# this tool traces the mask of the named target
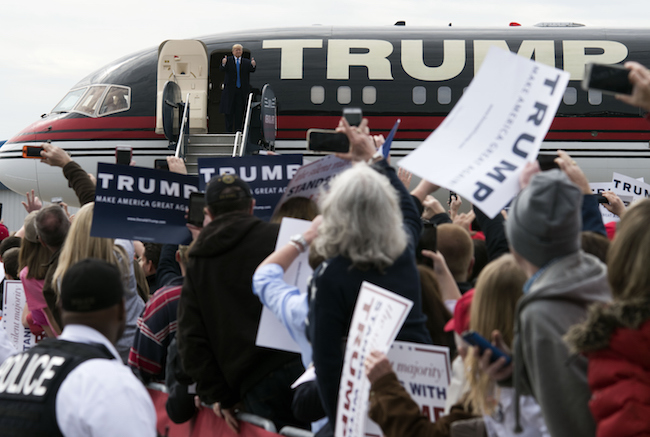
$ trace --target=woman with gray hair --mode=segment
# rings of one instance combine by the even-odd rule
[[[337,156],[357,162],[352,168],[339,175],[330,185],[330,191],[322,197],[320,207],[323,219],[312,247],[327,260],[315,270],[310,287],[309,335],[313,350],[313,357],[321,399],[331,425],[335,423],[338,392],[346,338],[357,298],[362,282],[367,281],[399,294],[413,301],[414,305],[397,337],[399,340],[431,344],[431,339],[425,325],[426,319],[422,312],[420,282],[415,260],[415,249],[422,227],[419,212],[413,200],[393,169],[376,149],[373,138],[366,134],[367,119],[358,128],[350,127],[343,118],[339,128],[348,135],[351,151]]]

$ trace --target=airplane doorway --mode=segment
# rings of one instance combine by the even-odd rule
[[[226,50],[215,51],[210,54],[209,89],[208,106],[208,133],[226,133],[224,114],[220,113],[219,108],[221,102],[221,98],[225,73],[219,69],[224,56],[231,56],[233,52],[230,49]],[[244,48],[242,57],[249,59],[251,58],[250,50]]]

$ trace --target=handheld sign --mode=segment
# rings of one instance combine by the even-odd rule
[[[269,221],[276,206],[284,193],[285,189],[303,163],[303,157],[299,155],[257,155],[232,158],[198,158],[199,174],[199,188],[203,191],[212,177],[228,173],[237,175],[250,186],[256,202],[253,215],[263,220]]]
[[[645,198],[650,196],[650,185],[644,182],[622,174],[614,172],[612,182],[612,189],[618,196],[631,196],[633,201]]]
[[[400,166],[423,178],[466,197],[492,219],[519,191],[519,175],[524,165],[536,158],[541,144],[553,120],[569,79],[569,73],[524,58],[492,46],[478,73],[453,109],[441,124],[419,147],[400,162]]]
[[[347,437],[364,435],[368,406],[370,383],[365,375],[364,366],[365,357],[374,350],[386,353],[396,337],[412,307],[413,302],[399,295],[367,282],[363,282],[359,293],[350,325],[339,389],[335,430],[335,437]]]
[[[398,380],[411,397],[420,407],[422,414],[432,422],[436,422],[444,413],[448,387],[451,381],[451,372],[449,348],[445,347],[398,341],[395,341],[387,355]],[[375,436],[382,435],[381,428],[368,417],[364,436]]]
[[[188,206],[190,193],[198,191],[198,181],[196,177],[161,170],[103,163],[99,163],[91,237],[120,238],[150,242],[174,244],[188,244],[191,240],[191,235],[186,227],[186,210]]]
[[[40,338],[37,339],[31,332],[29,328],[25,328],[22,324],[21,316],[26,303],[26,298],[21,280],[5,280],[3,294],[3,315],[1,323],[3,329],[5,329],[8,339],[17,351],[21,352],[29,349],[35,345]]]
[[[281,206],[284,202],[293,197],[305,197],[317,202],[322,190],[327,188],[329,183],[333,177],[351,167],[351,162],[338,158],[334,155],[330,155],[321,159],[304,165],[300,167],[287,187],[278,204],[277,207]]]

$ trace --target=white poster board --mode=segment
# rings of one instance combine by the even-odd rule
[[[256,339],[256,346],[265,347],[293,352],[300,353],[300,348],[280,321],[266,306],[262,311],[261,317]],[[285,282],[298,288],[302,294],[307,293],[307,282],[313,271],[309,265],[308,258],[308,251],[300,254],[287,270],[284,275]],[[283,218],[275,248],[277,250],[285,245],[290,241],[290,237],[296,234],[302,234],[309,229],[311,222],[303,220],[291,218]]]
[[[399,381],[415,402],[420,406],[422,414],[434,422],[444,413],[447,392],[451,379],[451,370],[449,348],[445,347],[398,341],[395,341],[387,355]],[[383,435],[377,424],[368,418],[365,431],[367,437]]]
[[[5,280],[4,285],[2,327],[6,331],[8,339],[17,351],[24,351],[29,349],[36,344],[36,338],[29,329],[24,327],[21,320],[22,312],[26,302],[23,286],[20,280]]]
[[[364,366],[364,359],[371,351],[376,350],[386,353],[396,337],[412,307],[413,302],[401,296],[370,283],[363,281],[356,303],[350,326],[339,390],[335,431],[335,437],[344,437],[363,436],[367,417],[370,383],[365,375]]]
[[[524,165],[535,160],[542,142],[553,120],[569,79],[569,73],[533,61],[492,46],[480,70],[453,109],[438,128],[413,152],[400,161],[400,166],[431,182],[455,192],[468,199],[492,219],[519,191],[519,175]]]

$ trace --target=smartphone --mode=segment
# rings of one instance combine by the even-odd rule
[[[59,205],[63,202],[63,198],[61,197],[52,197],[51,199],[51,203]]]
[[[585,77],[582,82],[582,87],[585,91],[589,89],[594,89],[599,90],[606,94],[623,94],[632,95],[633,87],[629,80],[629,76],[630,70],[621,65],[616,64],[612,65],[590,63],[586,65]]]
[[[473,346],[477,346],[482,354],[486,349],[490,349],[492,352],[492,354],[490,362],[494,362],[503,356],[506,360],[506,365],[511,364],[511,357],[507,354],[492,344],[486,339],[482,336],[474,331],[466,331],[462,334],[462,338],[468,343]]]
[[[559,156],[555,155],[543,155],[539,154],[537,158],[538,163],[541,171],[547,171],[553,169],[559,169],[559,165],[554,160]]]
[[[27,146],[23,146],[23,155],[22,153],[23,158],[41,159],[42,157],[40,153],[43,149],[42,147],[38,146],[29,146],[25,145]]]
[[[430,268],[434,268],[434,262],[431,258],[425,257],[422,253],[423,250],[430,250],[436,253],[437,249],[437,228],[436,224],[423,220],[423,228],[416,249],[416,259],[418,264],[429,266]]]
[[[0,203],[0,219],[2,219],[2,211],[3,205],[4,204]]]
[[[356,108],[353,107],[349,108],[343,108],[343,116],[347,121],[350,126],[359,126],[363,118],[363,114],[361,108]]]
[[[167,160],[168,159],[156,159],[154,162],[154,169],[162,170],[166,170],[169,171],[169,166]]]
[[[190,201],[187,222],[188,223],[201,228],[203,227],[204,216],[205,198],[205,194],[200,192],[192,192],[190,195]]]
[[[609,204],[609,203],[608,199],[604,196],[600,194],[599,193],[596,197],[599,204]]]
[[[308,149],[316,152],[347,153],[349,150],[349,141],[346,135],[333,130],[317,129],[309,129],[307,132]]]
[[[449,191],[449,199],[448,203],[450,206],[452,202],[457,199],[457,194],[455,192],[451,191]]]
[[[132,147],[128,146],[117,146],[115,150],[116,160],[116,164],[126,165],[130,165],[132,158]]]

